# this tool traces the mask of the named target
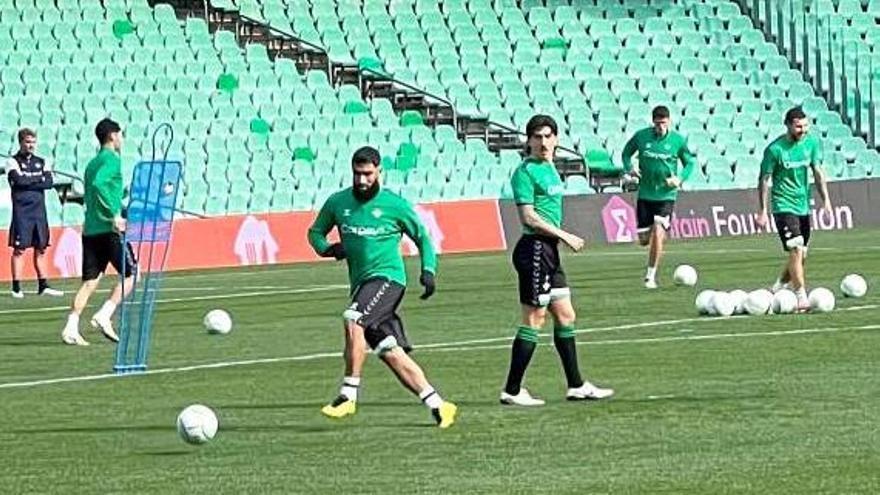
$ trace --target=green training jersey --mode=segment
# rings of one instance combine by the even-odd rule
[[[806,134],[800,141],[791,141],[787,135],[782,135],[769,144],[765,150],[760,170],[761,177],[770,175],[772,179],[771,194],[772,212],[777,213],[789,213],[797,215],[809,215],[810,186],[808,171],[809,166],[820,166],[823,158],[822,144],[820,139],[810,134]]]
[[[325,236],[335,227],[339,234],[346,254],[350,284],[352,292],[367,279],[381,277],[406,286],[406,275],[400,243],[403,233],[411,238],[419,248],[422,270],[436,273],[437,257],[429,234],[411,205],[405,199],[383,188],[370,200],[363,202],[355,197],[351,187],[331,195],[322,207],[308,233],[309,243],[318,254],[323,254],[330,245]]]
[[[121,215],[123,194],[123,184],[120,155],[108,148],[102,148],[97,155],[87,165],[84,176],[84,195],[85,217],[83,228],[83,235],[93,235],[111,232],[114,230],[113,218]]]
[[[622,153],[622,163],[626,172],[632,171],[631,157],[638,152],[640,178],[638,196],[641,199],[656,201],[675,201],[678,194],[678,188],[669,187],[665,179],[676,176],[683,182],[689,178],[695,166],[695,157],[689,149],[686,138],[677,132],[670,130],[666,135],[661,137],[657,135],[653,127],[648,127],[636,132],[626,144]],[[679,171],[680,162],[684,167]]]
[[[533,205],[538,216],[555,227],[561,227],[563,211],[562,204],[563,183],[553,163],[529,157],[521,163],[514,172],[511,178],[511,185],[514,198],[517,205]],[[526,225],[522,226],[524,234],[535,234],[534,230]]]

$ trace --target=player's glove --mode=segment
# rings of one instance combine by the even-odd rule
[[[338,243],[331,244],[322,254],[322,256],[327,257],[332,257],[338,260],[342,260],[346,258],[346,254],[344,248],[342,244],[337,242]]]
[[[436,287],[435,285],[434,274],[428,271],[423,271],[420,277],[420,282],[424,289],[424,293],[420,297],[420,299],[425,300],[429,298],[434,294]]]

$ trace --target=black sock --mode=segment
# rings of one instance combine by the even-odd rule
[[[15,292],[20,292],[21,290],[21,285],[19,280],[12,280],[12,291]]]
[[[519,393],[524,374],[528,366],[537,344],[537,331],[531,328],[522,326],[518,330],[512,346],[510,367],[505,388],[505,392],[514,396]]]
[[[554,337],[554,343],[563,367],[567,382],[569,388],[576,388],[584,384],[579,370],[577,354],[576,343],[574,336],[567,336],[565,331],[570,329],[566,327],[558,328]]]
[[[39,278],[38,281],[38,292],[41,293],[48,287],[47,280],[48,279],[43,278]]]

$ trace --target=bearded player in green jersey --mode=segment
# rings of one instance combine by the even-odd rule
[[[821,165],[823,157],[821,140],[809,133],[809,120],[801,108],[797,107],[787,111],[784,121],[788,131],[770,143],[765,150],[761,165],[759,183],[759,209],[756,221],[759,227],[768,225],[768,195],[777,231],[784,249],[788,254],[788,259],[779,277],[771,289],[775,292],[783,288],[790,288],[797,294],[799,310],[804,311],[810,307],[805,287],[805,271],[804,264],[810,239],[810,188],[808,168],[812,171],[822,202],[822,209],[831,214],[832,209],[824,173]]]
[[[403,298],[406,286],[406,273],[400,249],[401,238],[404,233],[418,245],[421,259],[421,284],[426,288],[421,298],[426,299],[434,293],[437,258],[429,234],[410,204],[399,196],[380,187],[380,154],[375,148],[363,147],[355,152],[352,159],[353,186],[335,193],[325,202],[308,234],[310,245],[321,256],[347,260],[352,299],[349,308],[343,313],[345,332],[345,374],[339,396],[322,409],[322,413],[331,418],[341,418],[355,413],[363,365],[366,358],[366,345],[370,346],[393,372],[404,386],[418,396],[431,411],[438,426],[445,429],[454,423],[457,408],[455,404],[443,400],[427,380],[422,369],[408,354],[410,348],[397,309]],[[335,226],[342,241],[331,244],[325,237]]]
[[[506,384],[500,395],[500,402],[507,405],[528,406],[541,406],[545,401],[534,397],[522,385],[523,378],[538,342],[538,333],[544,324],[548,310],[554,319],[554,343],[561,360],[568,387],[566,398],[571,400],[602,399],[613,395],[614,390],[596,387],[581,377],[578,365],[575,337],[575,314],[566,277],[561,265],[558,247],[560,240],[574,251],[580,251],[584,245],[583,239],[562,229],[562,198],[563,184],[553,161],[555,150],[558,143],[556,122],[547,115],[536,115],[530,119],[526,127],[529,155],[515,171],[511,179],[512,190],[522,224],[523,233],[514,250],[512,259],[518,278],[522,319],[511,348],[511,360]]]
[[[109,119],[104,119],[96,125],[95,133],[101,148],[96,157],[88,163],[84,176],[84,191],[85,219],[82,230],[82,285],[75,297],[65,326],[62,332],[62,342],[71,345],[88,345],[79,332],[79,318],[89,299],[94,292],[108,264],[112,265],[117,272],[125,275],[124,280],[116,285],[109,298],[90,320],[91,326],[100,329],[105,337],[112,342],[118,342],[118,338],[112,327],[112,317],[116,308],[133,287],[136,262],[130,244],[123,245],[122,234],[125,230],[126,222],[122,215],[123,185],[120,154],[123,137],[122,129],[119,124]]]
[[[625,171],[640,178],[637,205],[637,229],[640,245],[649,245],[648,262],[644,282],[645,287],[651,289],[657,288],[656,275],[663,252],[667,231],[671,225],[671,218],[679,190],[683,182],[688,179],[695,165],[695,159],[688,147],[685,137],[670,129],[670,112],[666,106],[656,106],[652,112],[653,126],[645,128],[635,133],[625,146],[622,153],[622,160]],[[638,167],[634,169],[631,158],[638,151]],[[684,168],[679,173],[678,166],[680,161]]]

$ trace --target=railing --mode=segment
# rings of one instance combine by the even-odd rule
[[[451,101],[446,98],[429,92],[408,83],[395,78],[387,73],[367,67],[359,69],[359,85],[364,92],[366,82],[363,74],[373,75],[377,79],[383,80],[406,89],[420,96],[438,101],[448,106],[452,114],[452,126],[458,131],[458,115],[454,105]]]
[[[869,146],[877,148],[876,123],[876,107],[873,88],[877,80],[871,57],[867,57],[868,70],[863,72],[863,55],[869,51],[865,43],[845,39],[844,31],[833,31],[830,16],[820,16],[814,10],[815,1],[802,0],[804,5],[797,5],[794,0],[734,0],[742,10],[764,34],[767,39],[775,43],[781,53],[789,58],[803,75],[804,80],[812,84],[818,94],[826,100],[829,108],[840,113],[843,122],[849,126],[855,135],[865,137]],[[867,86],[867,99],[863,92]]]

